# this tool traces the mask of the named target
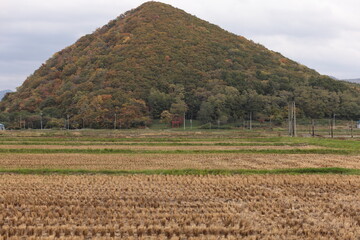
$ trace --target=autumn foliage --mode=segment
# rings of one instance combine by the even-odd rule
[[[135,9],[129,11],[90,34],[83,36],[74,44],[56,53],[33,73],[15,92],[7,95],[0,105],[1,109],[7,113],[0,116],[0,121],[12,123],[21,115],[25,118],[43,113],[45,123],[63,122],[69,114],[73,128],[113,128],[115,120],[115,113],[119,115],[123,127],[143,127],[149,124],[151,119],[159,119],[164,111],[180,115],[185,113],[188,118],[199,119],[205,123],[219,121],[230,122],[245,118],[250,111],[255,118],[263,118],[281,121],[287,114],[288,101],[295,99],[299,107],[299,115],[312,118],[321,118],[330,116],[335,113],[344,118],[360,118],[360,100],[358,87],[349,85],[322,75],[258,44],[230,33],[218,27],[166,4],[155,2],[148,2]]]

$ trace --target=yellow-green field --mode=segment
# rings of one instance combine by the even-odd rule
[[[275,136],[259,132],[223,131],[190,132],[141,130],[125,131],[86,130],[82,131],[5,131],[0,134],[0,239],[358,239],[360,235],[360,220],[358,216],[360,196],[357,192],[360,185],[360,142],[355,139],[293,138]]]

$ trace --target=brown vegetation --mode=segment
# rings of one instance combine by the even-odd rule
[[[252,146],[216,146],[212,145],[204,146],[190,146],[192,145],[186,146],[187,145],[181,146],[164,146],[160,145],[156,146],[134,145],[77,145],[70,146],[72,145],[0,145],[0,149],[117,149],[140,150],[156,150],[154,151],[162,150],[166,151],[179,150],[239,150],[243,149],[254,150],[275,149],[277,150],[300,149],[319,149],[325,147],[307,145],[301,146],[291,146],[287,145],[281,146],[259,146],[255,145],[256,143]]]
[[[86,238],[107,239],[111,238],[128,239],[337,239],[355,239],[360,235],[359,196],[356,192],[360,185],[360,178],[355,176],[290,176],[283,175],[271,176],[110,176],[34,176],[0,175],[0,239],[52,239],[56,238],[69,239],[82,239]]]
[[[77,169],[100,170],[108,169],[119,170],[136,170],[159,169],[186,169],[190,168],[199,169],[267,169],[290,168],[333,167],[353,168],[360,169],[360,156],[352,155],[334,155],[304,154],[233,154],[229,153],[221,154],[63,154],[59,154],[0,154],[0,168],[5,169],[30,168],[33,169],[43,168],[58,169]]]

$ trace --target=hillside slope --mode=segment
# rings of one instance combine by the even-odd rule
[[[335,112],[342,117],[358,117],[360,113],[359,105],[360,101],[358,89],[320,74],[258,44],[228,32],[216,26],[169,5],[156,2],[148,2],[133,10],[121,15],[93,33],[80,38],[76,43],[55,54],[28,78],[16,92],[8,95],[1,103],[1,109],[9,114],[9,120],[16,117],[20,111],[28,117],[41,111],[51,127],[56,120],[71,116],[73,127],[112,127],[115,113],[124,127],[134,127],[149,124],[152,118],[168,117],[172,114],[182,115],[185,111],[188,118],[196,118],[206,122],[221,120],[222,122],[233,121],[243,118],[251,111],[258,118],[280,120],[287,115],[287,105],[289,100],[295,99],[300,109],[299,114],[308,117],[322,117],[329,116]]]

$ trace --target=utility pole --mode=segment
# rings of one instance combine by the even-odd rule
[[[115,112],[114,117],[114,129],[118,128],[117,127],[117,115]]]
[[[186,122],[185,111],[184,113],[183,122],[183,127],[185,131],[186,128]]]
[[[67,115],[67,128],[69,131],[70,128],[70,124],[69,119],[70,117],[68,113]]]
[[[291,105],[289,102],[288,107],[288,132],[289,136],[292,136],[291,131],[292,133],[292,123],[291,119],[292,121],[291,110]]]
[[[335,120],[336,115],[334,112],[333,119],[333,131],[335,131],[336,125],[336,118]]]
[[[289,126],[289,136],[296,137],[297,134],[295,133],[297,132],[296,125],[296,105],[294,100],[293,102],[289,103],[289,110],[288,114]]]
[[[351,120],[350,130],[351,132],[351,138],[353,138],[353,120]]]
[[[43,112],[40,112],[40,114],[41,120],[40,118],[41,131],[43,128]]]
[[[249,129],[252,130],[252,112],[250,112],[249,121]]]
[[[293,123],[293,136],[296,137],[297,135],[297,131],[296,126],[297,126],[296,111],[296,105],[294,100],[293,105],[293,120],[294,118]]]
[[[315,135],[315,123],[313,118],[311,121],[312,134],[311,134],[313,138]]]
[[[336,114],[334,112],[333,117],[331,120],[331,137],[333,138],[334,137],[335,123],[335,118]]]
[[[333,126],[333,119],[329,119],[329,123],[330,127],[329,125],[330,129],[330,137],[333,138],[334,137]]]

